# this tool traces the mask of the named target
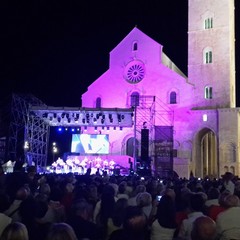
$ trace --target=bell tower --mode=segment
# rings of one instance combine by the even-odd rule
[[[235,17],[234,0],[189,0],[188,3],[188,77],[190,82],[194,84],[193,103],[193,109],[199,109],[232,108],[236,107],[235,86]]]

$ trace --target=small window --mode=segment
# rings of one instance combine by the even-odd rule
[[[138,50],[138,46],[137,42],[134,42],[133,45],[133,51],[137,51]]]
[[[213,56],[212,49],[208,47],[204,50],[203,55],[203,60],[205,64],[209,64],[213,62]]]
[[[206,19],[205,20],[205,25],[204,23],[205,29],[209,29],[213,28],[213,18],[208,18]]]
[[[212,99],[212,87],[206,86],[205,89],[205,99]]]
[[[101,108],[101,98],[99,96],[96,100],[96,108]]]
[[[212,51],[209,51],[205,53],[205,57],[206,61],[205,61],[208,65],[208,63],[212,63]]]
[[[175,93],[174,91],[170,93],[170,104],[176,104],[177,102],[176,96],[177,97],[176,91]]]

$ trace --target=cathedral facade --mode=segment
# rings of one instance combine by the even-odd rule
[[[130,156],[150,165],[153,172],[160,175],[169,170],[174,170],[180,177],[189,177],[191,172],[197,177],[220,177],[224,172],[229,171],[237,175],[239,174],[239,110],[236,106],[235,85],[235,61],[234,0],[189,0],[188,19],[188,76],[184,75],[181,71],[168,57],[163,50],[163,46],[144,33],[136,27],[110,52],[109,69],[105,72],[89,86],[87,91],[82,95],[82,107],[97,108],[133,108],[134,114],[134,126],[130,128],[116,129],[110,127],[108,131],[110,142],[110,154]],[[89,127],[88,132],[95,131]],[[101,132],[105,131],[104,127]]]

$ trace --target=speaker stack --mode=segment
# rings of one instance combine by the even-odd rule
[[[147,163],[148,163],[149,159],[149,129],[141,129],[141,161],[143,161]]]

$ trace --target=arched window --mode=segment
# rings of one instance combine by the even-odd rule
[[[170,94],[170,104],[176,104],[177,102],[177,95],[175,91],[172,91]]]
[[[132,137],[128,139],[126,143],[126,155],[133,157],[135,156],[133,156],[134,154],[134,138]],[[138,140],[136,140],[136,157],[138,157],[139,150],[138,148],[139,144]]]
[[[133,45],[132,51],[133,49],[133,51],[137,51],[138,50],[138,46],[137,42],[134,42]]]
[[[101,98],[99,96],[96,100],[96,108],[101,108]]]
[[[139,106],[139,93],[137,92],[133,92],[131,95],[131,105],[132,107]]]

